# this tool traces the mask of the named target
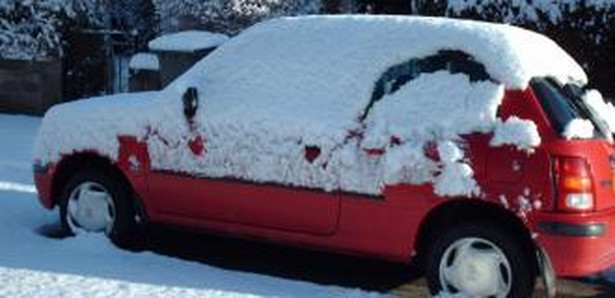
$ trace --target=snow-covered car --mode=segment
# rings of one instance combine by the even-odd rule
[[[404,262],[416,259],[424,262],[431,292],[465,293],[473,297],[530,297],[537,274],[581,276],[615,264],[615,196],[613,180],[615,152],[612,142],[613,106],[604,102],[597,91],[586,92],[587,77],[579,65],[549,38],[513,26],[437,18],[378,16],[315,16],[269,20],[233,37],[160,92],[114,95],[57,105],[45,115],[36,141],[34,174],[43,207],[59,206],[62,225],[68,232],[104,232],[118,246],[130,244],[137,226],[146,223],[166,224]]]

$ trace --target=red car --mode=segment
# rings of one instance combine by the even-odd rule
[[[55,106],[45,116],[36,142],[34,172],[41,203],[45,208],[59,207],[62,225],[68,232],[104,232],[117,246],[129,245],[139,224],[157,223],[403,262],[422,260],[432,293],[464,293],[474,297],[530,297],[537,275],[584,276],[615,264],[615,156],[610,115],[586,100],[586,75],[571,57],[545,36],[511,26],[436,18],[377,16],[317,16],[277,19],[261,23],[232,38],[160,92],[126,94],[89,99]]]

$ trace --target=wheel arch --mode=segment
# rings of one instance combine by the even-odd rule
[[[443,203],[430,210],[420,224],[415,242],[414,248],[419,260],[423,260],[430,245],[438,236],[438,232],[464,222],[479,221],[485,221],[492,222],[516,237],[520,240],[524,250],[533,263],[533,268],[537,274],[539,271],[539,262],[536,256],[536,245],[531,236],[531,232],[527,228],[522,219],[509,210],[499,205],[490,202],[474,199],[455,199]]]
[[[93,168],[108,171],[114,175],[131,194],[131,197],[135,197],[134,190],[130,181],[120,167],[110,159],[93,152],[82,152],[63,157],[57,166],[52,179],[51,190],[54,205],[58,204],[65,186],[74,175],[80,171]]]

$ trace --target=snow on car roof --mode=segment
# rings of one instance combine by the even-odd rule
[[[302,69],[309,70],[330,65],[317,63],[322,62],[334,63],[339,59],[343,58],[346,68],[342,71],[350,73],[369,71],[368,77],[373,77],[373,72],[381,72],[387,67],[413,57],[427,56],[443,49],[459,50],[469,54],[484,65],[491,76],[511,89],[524,89],[533,76],[552,76],[565,81],[571,80],[583,83],[587,81],[586,75],[580,66],[554,42],[543,35],[531,31],[508,25],[465,20],[431,17],[405,16],[366,16],[344,15],[342,16],[311,16],[278,18],[258,24],[238,36],[227,46],[225,51],[241,51],[240,47],[247,47],[257,55],[261,55],[261,50],[279,54],[278,58],[293,57],[297,64],[304,63]],[[333,75],[338,73],[323,73],[323,80],[332,79],[327,74]],[[247,60],[251,56],[241,55]],[[289,68],[297,66],[286,64]],[[338,79],[337,82],[347,83]]]
[[[230,38],[224,34],[214,33],[206,31],[189,30],[176,33],[163,35],[152,40],[148,43],[149,49],[153,51],[167,51],[190,52],[216,47],[227,41]]]
[[[181,94],[188,86],[197,86],[204,90],[207,117],[231,118],[264,115],[277,120],[290,116],[282,115],[297,110],[292,121],[299,126],[329,125],[334,120],[338,126],[349,130],[370,102],[375,83],[388,68],[412,59],[433,55],[442,50],[456,50],[465,52],[484,65],[490,77],[510,89],[524,89],[533,76],[552,76],[564,81],[586,81],[586,75],[571,57],[546,36],[508,25],[440,18],[399,16],[316,16],[279,18],[258,24],[226,43],[200,62],[183,77],[168,88]],[[305,124],[295,118],[305,118]]]

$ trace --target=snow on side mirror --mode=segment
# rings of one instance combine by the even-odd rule
[[[194,87],[190,87],[188,88],[187,88],[182,97],[184,114],[187,119],[190,120],[195,116],[198,106],[198,92],[196,88]]]

